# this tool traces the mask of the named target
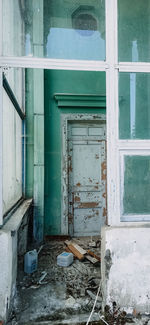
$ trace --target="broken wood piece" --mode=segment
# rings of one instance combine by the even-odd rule
[[[66,240],[65,243],[67,246],[71,244],[72,243],[71,240]]]
[[[87,254],[87,251],[80,246],[74,242],[70,243],[83,255]]]
[[[95,258],[89,255],[85,255],[85,258],[93,264],[95,265],[100,262]]]
[[[69,244],[68,247],[71,252],[80,260],[83,260],[84,259],[84,255],[80,253],[77,249],[78,248],[75,248],[73,244]]]
[[[65,243],[71,252],[80,260],[84,259],[84,255],[87,254],[87,251],[85,250],[73,241],[70,241],[66,240]]]
[[[95,249],[96,245],[96,242],[95,241],[91,241],[90,243],[89,241],[89,247],[94,247]]]
[[[70,249],[67,247],[65,249],[66,252],[71,253],[72,253]],[[75,256],[74,253],[73,255]]]
[[[101,260],[102,259],[93,252],[89,250],[86,252],[91,256],[95,258],[100,262]]]

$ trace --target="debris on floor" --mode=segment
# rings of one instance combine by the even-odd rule
[[[85,258],[93,264],[96,264],[100,262],[100,257],[98,256],[92,251],[88,249],[89,250],[86,250],[79,246],[75,241],[76,240],[72,241],[67,241],[69,240],[65,241],[65,243],[67,246],[67,251],[69,251],[73,253],[75,257],[79,258],[78,259],[82,261]],[[96,247],[96,242],[93,241],[94,245],[91,247]],[[89,243],[89,244],[90,245],[92,242]]]
[[[36,272],[29,274],[24,274],[23,263],[23,258],[19,260],[19,272],[17,289],[17,293],[15,301],[15,306],[13,315],[14,323],[12,321],[11,324],[24,325],[31,321],[52,321],[52,323],[57,320],[81,318],[86,322],[92,309],[93,305],[101,279],[100,266],[100,244],[99,237],[95,238],[96,247],[89,248],[90,237],[85,237],[83,238],[75,238],[70,241],[47,241],[38,252],[38,267]],[[67,248],[74,256],[73,263],[67,267],[57,265],[57,260],[59,255],[66,251]],[[100,292],[96,306],[92,321],[98,321],[102,298]]]
[[[73,254],[69,252],[65,252],[61,253],[61,254],[57,256],[57,265],[66,267],[72,264],[73,262]]]

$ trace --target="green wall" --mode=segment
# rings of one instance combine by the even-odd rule
[[[61,127],[60,123],[61,119],[61,114],[70,113],[105,113],[105,109],[73,108],[75,109],[59,109],[54,98],[54,93],[63,93],[90,94],[105,95],[106,92],[105,87],[105,72],[93,72],[71,71],[55,71],[45,70],[45,84],[44,82],[45,95],[45,168],[45,235],[57,235],[61,233],[61,145],[62,141],[61,136]]]

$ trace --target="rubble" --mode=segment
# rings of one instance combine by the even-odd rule
[[[24,274],[23,269],[23,258],[19,260],[19,273],[17,289],[18,294],[17,294],[14,312],[15,315],[16,325],[24,324],[28,324],[29,321],[51,320],[55,321],[58,319],[64,319],[71,318],[76,315],[81,316],[86,314],[85,323],[93,306],[94,301],[101,278],[99,260],[97,265],[92,263],[85,258],[86,255],[89,248],[89,238],[75,239],[69,244],[71,246],[73,241],[73,247],[84,256],[84,260],[79,260],[78,258],[74,258],[73,264],[66,267],[57,266],[57,256],[64,252],[67,244],[63,241],[49,241],[42,245],[42,249],[38,253],[38,267],[37,271],[31,274]],[[101,308],[101,298],[97,303],[95,311],[97,315]],[[96,255],[100,258],[100,250],[98,246],[97,248],[92,249]]]

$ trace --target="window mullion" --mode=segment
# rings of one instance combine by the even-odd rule
[[[106,76],[106,87],[107,109],[107,186],[108,208],[108,224],[111,225],[120,221],[117,219],[118,206],[117,201],[118,203],[118,181],[117,166],[118,162],[117,157],[117,130],[118,126],[117,111],[117,79],[118,69],[116,72],[117,54],[117,0],[106,0],[106,61],[108,65]]]
[[[2,31],[2,12],[3,14],[2,7],[2,0],[0,0],[0,57],[2,54],[2,34],[3,36]]]
[[[3,116],[2,103],[3,93],[2,95],[3,89],[3,73],[1,68],[0,70],[0,109],[1,107],[0,112],[0,225],[2,225],[3,221],[3,197],[2,193],[3,181],[3,164],[2,160],[3,148]]]

